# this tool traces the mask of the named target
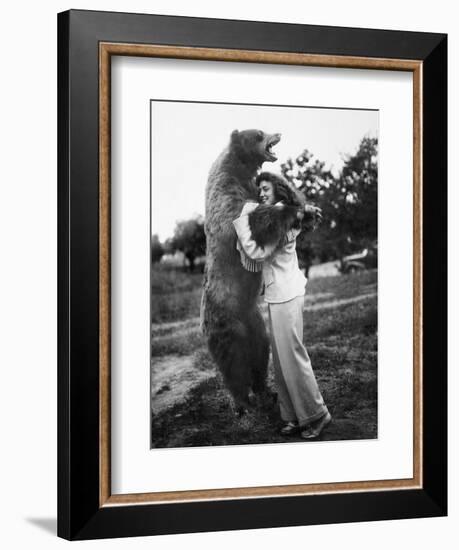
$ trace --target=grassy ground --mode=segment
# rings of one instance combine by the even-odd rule
[[[157,269],[153,274],[152,331],[152,447],[175,447],[284,442],[293,440],[279,435],[280,421],[276,405],[256,408],[240,419],[234,415],[231,400],[214,365],[207,352],[205,343],[199,330],[199,309],[202,275]],[[333,421],[321,437],[325,440],[368,439],[377,437],[377,271],[368,271],[344,276],[313,278],[308,283],[304,315],[304,338],[323,397],[333,417]],[[271,363],[269,369],[269,384],[274,390]],[[266,306],[262,303],[262,309],[266,314]]]
[[[199,315],[200,304],[202,289],[202,273],[198,272],[191,274],[182,269],[163,269],[158,266],[152,271],[152,301],[151,308],[152,322],[153,324],[175,321],[179,321],[195,317]]]

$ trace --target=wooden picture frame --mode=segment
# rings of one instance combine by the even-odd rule
[[[58,15],[58,134],[58,262],[58,440],[58,535],[68,539],[83,539],[403,518],[445,516],[447,506],[446,339],[446,141],[447,37],[439,34],[325,27],[72,10]],[[359,482],[111,495],[110,476],[110,60],[113,55],[210,60],[238,62],[405,71],[413,72],[414,240],[413,274],[414,280],[413,342],[414,366],[414,451],[413,478]]]

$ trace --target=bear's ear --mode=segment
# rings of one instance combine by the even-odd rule
[[[239,133],[239,132],[236,128],[231,134],[231,142],[235,142],[238,141]]]

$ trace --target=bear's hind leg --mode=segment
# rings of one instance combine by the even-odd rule
[[[260,312],[257,308],[250,317],[249,325],[249,329],[251,348],[250,366],[252,382],[252,389],[255,394],[263,394],[267,392],[267,387],[266,383],[267,377],[267,371],[269,356],[269,339],[266,330],[265,324]]]
[[[245,411],[250,408],[249,391],[251,383],[251,377],[249,361],[250,356],[249,349],[249,345],[246,327],[240,321],[236,321],[224,329],[210,330],[208,336],[208,347],[222,374],[226,385],[233,398],[237,413],[241,414]]]

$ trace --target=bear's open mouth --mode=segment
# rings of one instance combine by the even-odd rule
[[[278,144],[281,138],[281,134],[274,134],[267,137],[265,148],[265,154],[266,160],[272,161],[273,162],[277,160],[277,156],[276,155],[272,150],[273,147]]]

